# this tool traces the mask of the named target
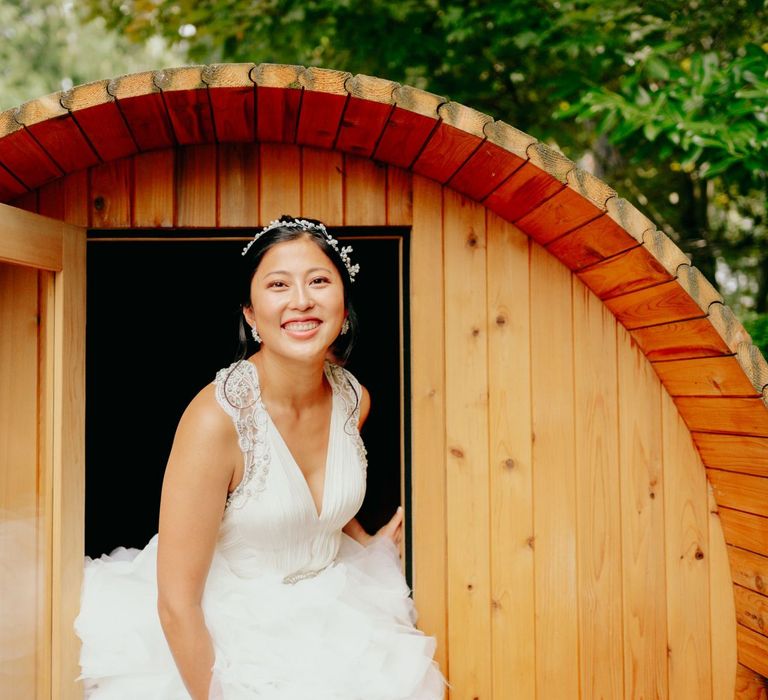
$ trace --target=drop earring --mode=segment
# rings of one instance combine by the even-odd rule
[[[349,329],[349,321],[348,317],[344,320],[340,333],[342,335],[347,333]]]
[[[259,335],[257,330],[255,326],[254,325],[251,329],[251,333],[253,338],[257,343],[261,343],[262,341],[261,337]]]

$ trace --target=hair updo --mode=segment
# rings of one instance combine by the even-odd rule
[[[260,236],[241,257],[241,270],[238,276],[239,326],[239,336],[236,360],[242,360],[248,355],[249,345],[255,345],[258,351],[260,344],[253,340],[242,311],[251,304],[251,283],[256,270],[267,251],[277,244],[295,240],[305,237],[313,241],[331,261],[338,271],[343,285],[344,306],[348,314],[349,328],[347,333],[338,336],[330,347],[336,361],[340,365],[346,364],[352,350],[358,331],[358,319],[352,304],[352,283],[348,270],[339,253],[330,243],[321,230],[307,229],[300,226],[276,226]],[[299,221],[294,217],[282,214],[279,221],[292,222]],[[321,226],[320,221],[303,217],[301,219]]]

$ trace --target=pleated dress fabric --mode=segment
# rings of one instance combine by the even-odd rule
[[[215,696],[224,700],[290,700],[443,700],[446,682],[434,659],[436,641],[415,628],[417,616],[395,544],[383,537],[364,547],[340,530],[358,511],[365,495],[367,451],[358,432],[360,384],[347,369],[326,361],[324,370],[333,394],[322,507],[319,513],[304,476],[261,401],[257,368],[245,359],[216,372],[216,401],[234,422],[245,463],[243,479],[227,500],[201,604],[215,650],[214,674]],[[174,663],[157,615],[156,553],[158,535],[154,536],[143,550],[120,548],[97,559],[86,558],[80,610],[74,629],[82,641],[80,664],[87,697],[93,700],[188,700],[189,696]]]

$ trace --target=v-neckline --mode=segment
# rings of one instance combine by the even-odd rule
[[[328,435],[323,480],[323,488],[321,496],[321,502],[319,512],[306,478],[279,430],[273,421],[261,398],[261,387],[257,368],[254,362],[246,360],[252,369],[253,377],[257,390],[258,402],[266,417],[267,422],[272,428],[295,471],[296,475],[303,485],[303,489],[306,495],[308,504],[316,520],[322,520],[326,510],[326,498],[328,494],[328,487],[333,439],[333,425],[336,412],[336,388],[331,373],[328,360],[324,361],[324,373],[332,390],[331,399],[332,399],[331,414],[329,422]]]

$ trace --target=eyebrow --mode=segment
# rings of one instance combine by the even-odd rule
[[[324,271],[329,274],[332,272],[328,269],[323,267],[315,267],[308,270],[306,274],[310,274],[316,271]],[[267,273],[264,277],[266,278],[271,275],[280,274],[289,275],[290,273],[284,270],[278,270]]]

